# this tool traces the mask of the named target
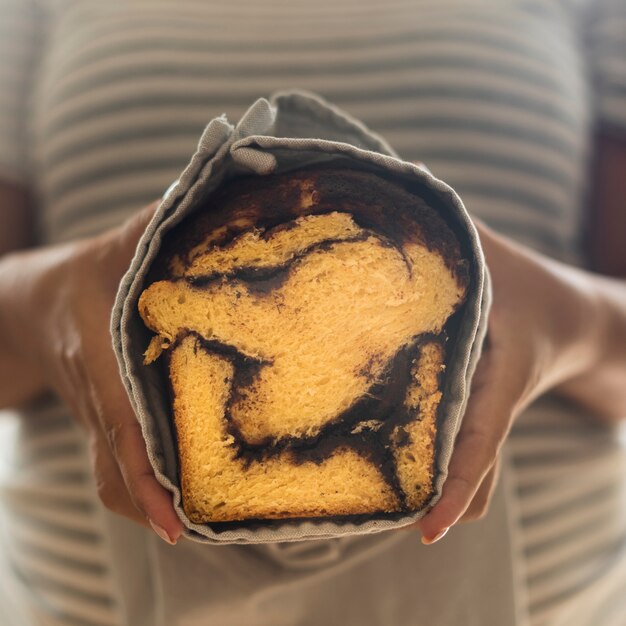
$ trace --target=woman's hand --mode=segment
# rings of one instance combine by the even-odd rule
[[[145,526],[151,526],[164,540],[174,543],[182,531],[182,525],[173,508],[170,494],[157,481],[148,459],[144,439],[121,380],[109,330],[111,312],[119,283],[133,256],[137,242],[155,209],[156,202],[119,227],[87,240],[7,256],[2,262],[3,279],[0,283],[0,301],[2,305],[2,339],[17,363],[27,363],[33,375],[39,378],[65,401],[88,434],[93,468],[100,498],[108,508]]]
[[[515,244],[479,223],[478,228],[491,276],[494,300],[489,319],[486,342],[474,376],[468,405],[458,436],[441,498],[431,511],[416,524],[423,536],[423,543],[431,543],[442,537],[450,526],[460,521],[479,519],[485,514],[497,477],[499,451],[517,415],[534,399],[546,391],[585,375],[600,358],[601,346],[598,335],[601,312],[600,300],[592,287],[594,280],[587,274],[551,260]]]

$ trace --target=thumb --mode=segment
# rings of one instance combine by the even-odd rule
[[[157,200],[138,211],[120,226],[119,241],[121,251],[130,251],[134,253],[138,240],[144,232],[154,215],[158,206],[162,200]]]
[[[138,211],[118,227],[105,234],[100,256],[103,263],[107,268],[107,274],[117,281],[126,272],[135,253],[138,242],[154,215],[161,200],[157,200]]]

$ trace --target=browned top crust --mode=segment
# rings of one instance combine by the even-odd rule
[[[210,208],[184,220],[167,235],[148,282],[169,277],[168,262],[175,254],[187,265],[189,252],[216,228],[226,226],[223,233],[212,243],[222,246],[252,227],[287,229],[294,218],[307,214],[317,215],[337,211],[350,212],[358,225],[376,232],[401,249],[401,243],[409,241],[422,243],[430,250],[440,254],[460,286],[467,287],[469,280],[469,263],[462,256],[460,244],[452,229],[423,198],[405,189],[401,184],[375,173],[344,164],[338,165],[331,163],[311,166],[280,174],[243,176],[230,180],[213,193],[206,201]]]

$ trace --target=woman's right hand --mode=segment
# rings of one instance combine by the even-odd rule
[[[0,285],[0,337],[5,348],[2,359],[14,359],[17,369],[27,370],[46,387],[55,391],[69,407],[88,435],[92,464],[99,496],[106,507],[154,530],[165,540],[173,544],[182,532],[182,524],[174,510],[170,493],[158,483],[148,459],[142,432],[123,385],[113,350],[110,332],[110,317],[119,282],[131,262],[137,243],[156,207],[155,202],[120,226],[89,239],[9,255],[2,259]]]

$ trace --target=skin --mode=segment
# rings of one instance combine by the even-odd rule
[[[117,286],[130,262],[138,239],[153,214],[156,202],[119,227],[90,238],[58,245],[29,249],[32,232],[27,192],[11,185],[0,185],[0,230],[3,234],[0,265],[0,407],[18,406],[51,389],[65,401],[87,433],[99,496],[106,507],[156,531],[165,541],[175,542],[183,528],[172,506],[170,494],[157,482],[148,460],[141,432],[118,374],[109,332],[109,320]],[[611,424],[626,416],[626,281],[568,267],[523,247],[477,223],[492,278],[494,295],[486,346],[475,375],[469,402],[440,501],[415,527],[421,531],[423,543],[431,543],[457,522],[483,518],[497,478],[499,452],[516,416],[534,399],[551,388],[586,407],[600,420]],[[599,137],[593,199],[603,204],[590,213],[591,267],[626,277],[626,247],[615,229],[626,213],[621,206],[626,190],[620,171],[626,171],[626,142]]]

